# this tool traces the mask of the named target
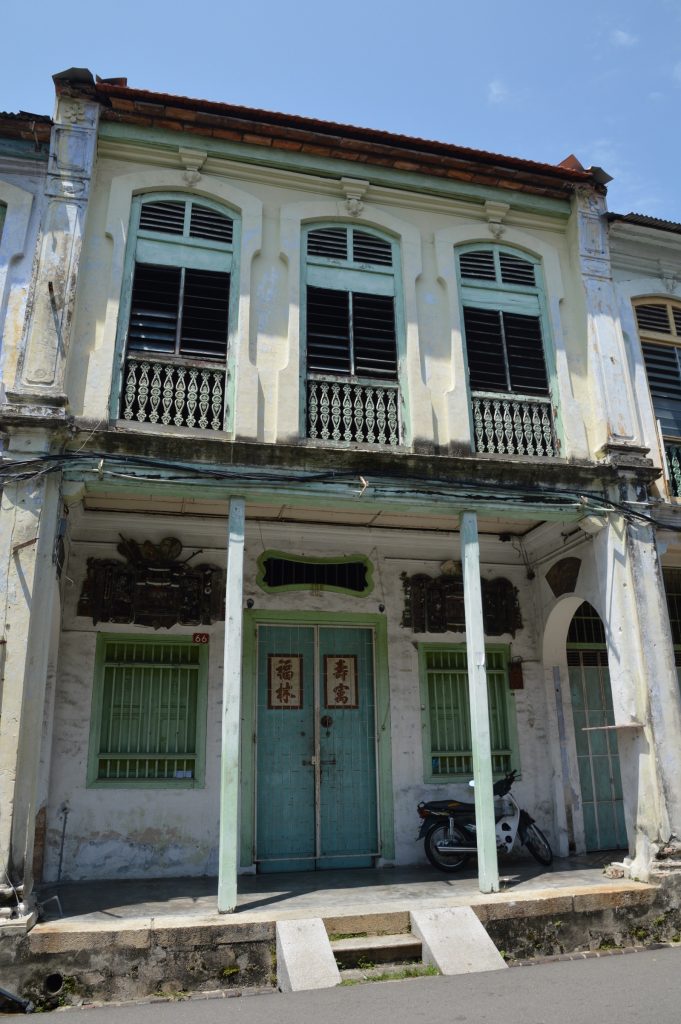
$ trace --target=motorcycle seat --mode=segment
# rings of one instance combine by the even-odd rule
[[[468,803],[455,800],[435,800],[437,801],[424,802],[422,806],[429,810],[446,812],[449,811],[474,811],[475,807],[475,803]]]

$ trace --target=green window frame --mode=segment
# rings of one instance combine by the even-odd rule
[[[134,415],[124,414],[126,395],[125,363],[128,356],[167,366],[220,372],[219,390],[224,389],[224,419],[219,428],[229,429],[233,404],[233,373],[229,372],[234,361],[238,300],[238,254],[240,242],[240,218],[233,209],[206,198],[183,193],[154,193],[135,195],[132,204],[117,333],[118,386],[112,389],[110,414],[113,420],[123,418],[180,425],[196,425],[176,419],[178,392],[201,388],[201,374],[195,381],[189,372],[184,380],[172,382],[172,397],[164,408],[162,397],[154,404],[153,415],[145,415],[134,405]],[[215,430],[213,402],[215,391],[211,390],[208,418]],[[155,386],[151,379],[141,385],[145,400]],[[156,386],[168,390],[171,377],[161,375]],[[204,375],[204,389],[218,380]],[[201,412],[196,411],[193,418],[198,422]]]
[[[655,416],[659,421],[663,437],[677,440],[681,439],[681,303],[673,300],[650,297],[635,300],[634,307],[648,383]]]
[[[315,222],[302,228],[301,397],[300,419],[303,436],[333,441],[382,443],[392,445],[405,444],[404,341],[405,332],[399,243],[389,235],[367,226],[334,222]],[[315,406],[336,400],[337,406],[319,432],[308,420],[308,403]],[[381,397],[366,388],[379,387]],[[315,397],[306,392],[312,385]]]
[[[256,583],[266,593],[278,593],[294,591],[310,591],[314,592],[327,591],[348,594],[355,597],[367,597],[373,590],[373,564],[369,558],[361,554],[333,557],[322,557],[302,556],[268,548],[258,557]],[[319,568],[316,580],[307,582],[282,582],[275,585],[267,582],[267,563],[270,560],[310,567],[311,571],[310,576],[315,576],[314,569]],[[365,586],[361,591],[344,584],[345,567],[362,564],[365,574]]]
[[[187,636],[159,637],[119,634],[99,634],[97,639],[88,766],[88,786],[107,788],[203,788],[205,777],[205,742],[208,665],[208,645],[195,643]]]
[[[470,779],[473,774],[466,645],[419,644],[419,669],[421,693],[424,774],[425,782],[447,782]],[[487,645],[486,660],[493,773],[495,778],[500,778],[513,768],[520,769],[515,700],[509,685],[508,672],[509,650],[507,645]]]
[[[504,395],[509,394],[549,396],[553,370],[545,305],[543,280],[540,261],[526,252],[502,245],[473,244],[455,248],[458,279],[461,299],[470,391]]]

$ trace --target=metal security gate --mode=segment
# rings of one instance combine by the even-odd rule
[[[607,654],[602,623],[595,609],[586,603],[578,609],[567,637],[578,643],[568,643],[567,655],[577,758],[580,780],[586,847],[587,851],[627,848],[617,734],[615,727]]]
[[[333,626],[259,625],[257,636],[257,759],[256,860],[260,871],[304,870],[371,865],[379,852],[377,821],[374,638],[372,628]]]

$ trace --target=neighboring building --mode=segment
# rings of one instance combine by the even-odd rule
[[[75,69],[56,76],[57,101],[33,277],[23,332],[5,340],[3,426],[8,442],[0,532],[5,662],[0,725],[0,849],[12,884],[30,897],[33,868],[47,881],[219,873],[221,908],[233,906],[235,872],[412,863],[423,854],[414,841],[416,804],[467,781],[473,771],[464,611],[474,606],[460,566],[480,562],[483,615],[472,625],[485,638],[493,770],[521,769],[519,793],[559,852],[626,848],[644,878],[660,845],[681,834],[681,711],[671,631],[652,521],[662,518],[659,451],[629,301],[612,280],[603,172],[569,159],[555,166],[298,117],[151,93]],[[609,226],[618,254],[621,222]],[[631,296],[659,295],[660,282]]]

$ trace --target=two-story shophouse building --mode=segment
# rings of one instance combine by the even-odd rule
[[[48,881],[219,874],[221,910],[233,907],[237,872],[406,864],[422,856],[414,840],[415,804],[450,792],[471,777],[478,732],[470,727],[468,676],[487,678],[492,771],[520,770],[519,792],[558,852],[623,848],[644,877],[659,846],[681,833],[681,708],[655,528],[660,463],[652,415],[623,331],[609,253],[604,174],[573,159],[549,165],[364,129],[150,92],[73,69],[55,77],[57,100],[23,330],[4,333],[4,490],[0,523],[4,669],[0,726],[0,840],[8,908],[17,889],[27,912],[34,876]]]

